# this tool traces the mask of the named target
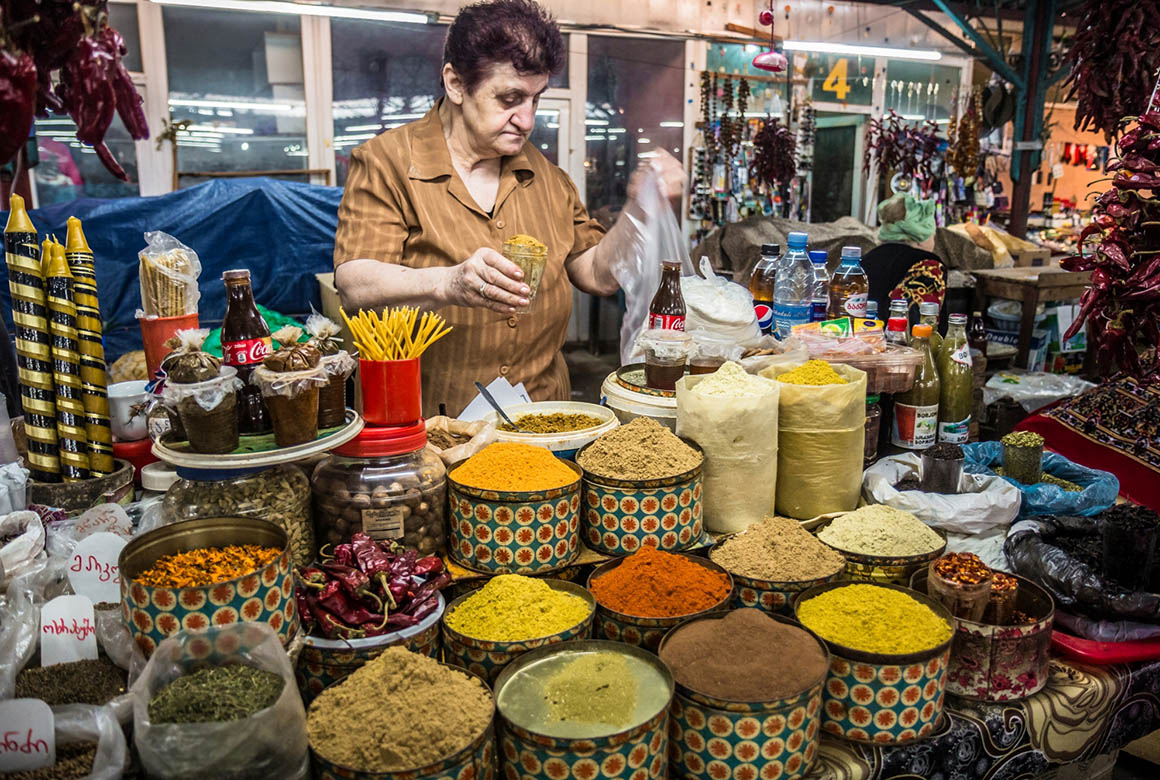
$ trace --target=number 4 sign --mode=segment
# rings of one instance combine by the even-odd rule
[[[839,58],[831,70],[822,85],[822,90],[835,93],[836,97],[838,101],[845,101],[850,89],[847,77],[848,75],[848,60],[845,58]]]
[[[55,727],[53,714],[49,706],[42,700],[23,698],[0,702],[0,771],[12,772],[49,767],[55,765]]]

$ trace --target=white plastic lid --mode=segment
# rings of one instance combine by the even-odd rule
[[[164,462],[154,462],[146,465],[140,470],[141,484],[144,490],[155,492],[166,492],[170,486],[178,480],[178,475],[174,467]]]

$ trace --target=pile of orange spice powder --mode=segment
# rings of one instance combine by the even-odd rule
[[[258,571],[276,559],[283,552],[276,548],[253,545],[231,545],[221,548],[201,548],[162,557],[132,580],[145,586],[179,588],[206,586],[229,581]]]
[[[616,567],[591,582],[590,589],[599,604],[620,613],[639,617],[658,618],[690,615],[715,606],[730,595],[730,583],[727,575],[698,564],[688,557],[660,551],[650,547],[643,547]]]

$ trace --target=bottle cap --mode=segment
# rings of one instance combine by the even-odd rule
[[[765,243],[761,245],[761,253],[763,256],[768,255],[781,255],[781,248],[779,244],[769,243]]]
[[[180,478],[173,466],[160,461],[144,465],[140,471],[141,484],[143,489],[156,492],[164,492]]]
[[[880,394],[868,394],[866,397],[866,401],[867,405],[878,403],[880,400]]]
[[[827,253],[823,250],[809,250],[808,255],[811,262],[815,264],[825,264],[827,261]]]
[[[222,274],[223,281],[244,280],[250,280],[250,273],[249,269],[234,269],[225,271]]]
[[[890,303],[890,310],[893,312],[897,311],[904,313],[909,309],[909,303],[904,299],[892,299]]]
[[[913,336],[920,338],[929,338],[932,334],[933,330],[930,325],[922,324],[918,324],[913,327]]]
[[[849,246],[843,246],[841,253],[841,258],[855,258],[860,259],[862,255],[861,249],[859,247]]]
[[[919,308],[920,316],[933,315],[937,315],[939,311],[939,304],[936,302],[921,302]]]
[[[808,234],[803,232],[790,232],[787,237],[787,241],[790,248],[799,249],[804,249],[808,243]]]
[[[365,427],[354,439],[334,450],[335,454],[344,457],[366,458],[383,457],[414,452],[423,448],[427,442],[427,437],[425,421],[421,420],[413,424],[400,426]]]
[[[949,315],[949,322],[952,324],[965,324],[967,321],[967,315],[964,313],[955,313]]]

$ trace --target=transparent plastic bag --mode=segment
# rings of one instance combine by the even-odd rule
[[[621,256],[610,269],[625,296],[626,309],[620,334],[620,350],[622,366],[631,363],[637,336],[647,325],[649,306],[660,284],[662,260],[679,260],[682,264],[682,275],[691,275],[694,271],[688,255],[687,246],[672,208],[661,192],[659,175],[650,169],[645,175],[637,198],[631,201],[621,215],[620,220],[614,230],[622,236],[623,246],[618,246]]]
[[[43,564],[46,559],[46,532],[43,522],[36,512],[24,510],[9,513],[0,518],[0,538],[12,539],[0,548],[0,570],[5,578],[15,577]]]
[[[308,763],[308,745],[305,724],[305,713],[288,655],[273,630],[264,623],[239,623],[196,634],[181,632],[162,641],[131,688],[134,716],[134,739],[145,773],[156,780],[188,780],[211,777],[220,780],[258,780],[300,777]],[[222,722],[183,724],[154,724],[149,719],[147,706],[157,691],[172,680],[203,667],[241,663],[279,673],[285,685],[276,704],[245,719]]]
[[[231,396],[243,387],[243,383],[237,376],[237,368],[230,366],[222,366],[218,376],[208,380],[190,383],[167,381],[162,388],[161,397],[167,408],[178,409],[181,401],[190,399],[205,412],[213,412],[227,396]]]
[[[1081,492],[1067,491],[1059,486],[1044,482],[1026,485],[1005,476],[1000,477],[1020,491],[1022,497],[1020,517],[1040,515],[1067,515],[1090,516],[1097,514],[1115,503],[1119,490],[1119,481],[1113,474],[1079,465],[1059,454],[1045,451],[1043,455],[1043,472],[1083,487]],[[995,441],[963,445],[965,473],[994,475],[994,468],[1003,465],[1002,443]]]
[[[298,371],[277,372],[260,365],[252,373],[250,383],[259,387],[263,398],[278,396],[293,399],[315,388],[320,388],[327,383],[328,377],[325,370],[320,366]]]
[[[778,384],[770,381],[768,394],[763,396],[727,398],[703,395],[697,391],[697,386],[707,376],[687,376],[677,382],[677,434],[695,441],[704,451],[703,486],[703,508],[705,527],[714,532],[735,533],[769,516],[773,512],[777,479],[779,438],[778,417]]]
[[[16,461],[0,466],[0,514],[7,514],[11,512],[24,510],[27,506],[26,495],[30,472],[24,467],[20,461]]]
[[[758,374],[767,369],[777,366],[785,366],[789,368],[799,365],[810,358],[804,343],[795,335],[781,341],[772,335],[765,335],[745,353],[749,356],[743,356],[740,363],[750,374]]]
[[[857,506],[861,490],[865,435],[866,373],[843,364],[833,364],[834,371],[847,380],[846,384],[818,385],[799,385],[780,382],[776,510],[778,514],[798,519],[807,519],[834,512],[853,510]],[[776,365],[761,371],[760,376],[775,379],[796,366]]]
[[[10,583],[6,593],[0,600],[0,700],[13,698],[16,677],[32,657],[38,645],[40,614],[39,604],[30,589],[23,584],[28,580],[24,577]]]
[[[920,477],[922,459],[916,452],[882,458],[864,472],[862,484],[862,494],[866,503],[887,505],[913,514],[928,525],[950,532],[965,534],[979,534],[999,528],[1005,529],[1018,517],[1021,500],[1020,491],[996,475],[964,474],[960,484],[961,490],[958,495],[929,493],[918,490],[899,491],[894,486],[906,477]]]
[[[442,450],[429,440],[427,447],[438,455],[447,467],[472,456],[496,440],[497,431],[495,426],[483,420],[468,422],[444,416],[435,416],[426,420],[427,432],[441,431],[471,438],[465,443]]]
[[[52,707],[57,748],[64,744],[97,742],[97,749],[92,768],[86,780],[119,780],[128,766],[128,751],[124,733],[111,708],[79,704]]]
[[[158,230],[144,233],[147,246],[139,252],[139,274],[142,311],[138,316],[153,317],[173,317],[196,313],[200,296],[197,281],[202,269],[198,256],[193,250],[172,236]]]
[[[741,285],[720,277],[715,274],[707,257],[702,257],[699,262],[700,276],[684,276],[681,280],[682,293],[686,306],[686,319],[685,328],[687,332],[699,331],[721,336],[743,347],[753,346],[761,340],[761,335],[749,290]]]
[[[983,387],[984,401],[988,406],[1002,398],[1009,398],[1018,403],[1029,413],[1037,410],[1061,399],[1073,397],[1092,388],[1096,385],[1074,376],[1016,370],[996,372]]]

